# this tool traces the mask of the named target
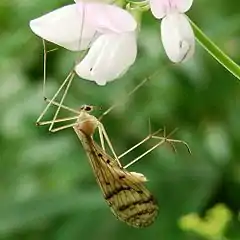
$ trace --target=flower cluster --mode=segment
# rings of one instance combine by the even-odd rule
[[[137,54],[137,22],[129,12],[117,6],[110,4],[103,0],[75,0],[75,3],[62,7],[29,22],[33,32],[40,37],[72,51],[77,51],[88,50],[86,55],[75,67],[75,72],[81,77],[90,81],[94,81],[99,85],[105,85],[106,83],[116,79],[123,75],[135,61]],[[188,58],[192,55],[194,48],[194,37],[193,32],[187,18],[183,13],[189,9],[193,0],[150,0],[150,5],[153,15],[158,19],[163,18],[161,25],[161,30],[163,45],[168,56],[173,62],[180,62]]]
[[[195,45],[194,34],[188,19],[184,13],[189,10],[192,4],[193,0],[150,0],[150,7],[153,15],[158,19],[162,19],[161,26],[161,35],[164,48],[167,55],[171,61],[176,62],[181,62],[190,58],[193,54]]]

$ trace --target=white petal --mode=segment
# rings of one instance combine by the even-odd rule
[[[88,80],[95,81],[99,85],[105,85],[107,82],[112,81],[122,76],[129,68],[134,62],[136,58],[137,52],[137,45],[135,32],[127,32],[129,33],[115,34],[105,34],[99,37],[93,44],[89,51],[85,57],[75,68],[76,73],[81,77]]]
[[[167,55],[171,61],[176,62],[180,62],[188,59],[192,56],[194,52],[195,44],[194,34],[190,24],[187,18],[184,14],[180,14],[176,13],[174,14],[170,14],[165,17],[162,21],[161,26],[161,35],[164,48]]]
[[[190,9],[190,8],[192,4],[193,0],[149,0],[150,6],[152,13],[155,17],[159,19],[162,18],[168,14],[172,12],[176,12],[183,13]]]
[[[97,30],[89,23],[88,18],[85,14],[82,14],[81,9],[75,4],[71,4],[55,10],[36,19],[30,21],[30,27],[35,34],[44,39],[54,43],[72,51],[82,50],[88,48],[94,37]],[[81,29],[83,25],[84,22],[84,28]]]
[[[193,1],[194,0],[175,0],[174,3],[175,1],[175,5],[178,11],[182,13],[183,13],[189,10],[192,5]]]
[[[87,14],[89,17],[89,21],[91,21],[92,25],[96,26],[98,31],[102,33],[109,33],[113,32],[117,33],[128,32],[134,31],[137,27],[137,22],[129,12],[117,6],[112,5],[103,3],[94,3],[90,2],[92,3],[85,3],[85,5],[87,9]]]

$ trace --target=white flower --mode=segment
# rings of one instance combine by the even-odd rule
[[[186,15],[184,13],[191,7],[193,0],[150,0],[150,4],[151,10],[154,16],[158,19],[163,19],[161,25],[161,35],[164,49],[167,55],[171,61],[176,62],[180,62],[188,60],[193,55],[195,47],[195,43],[194,34],[191,26]]]
[[[30,22],[30,27],[35,34],[44,39],[72,51],[79,51],[91,48],[85,57],[75,68],[77,74],[81,77],[95,82],[100,85],[105,85],[107,82],[112,81],[124,74],[135,61],[137,54],[137,43],[135,31],[137,27],[137,23],[130,13],[116,6],[92,1],[91,2],[76,0],[76,3],[62,7],[31,21]]]

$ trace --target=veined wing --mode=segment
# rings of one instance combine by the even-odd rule
[[[113,158],[103,151],[101,147],[89,136],[80,131],[75,129],[76,132],[82,143],[84,148],[87,153],[97,181],[103,193],[105,199],[115,216],[120,220],[134,227],[146,227],[153,223],[158,214],[158,207],[154,198],[147,188],[145,186],[142,179],[134,174],[131,173],[124,169],[120,168],[116,161]]]

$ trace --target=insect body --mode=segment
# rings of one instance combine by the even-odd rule
[[[130,172],[125,169],[138,161],[152,151],[161,145],[167,142],[172,146],[174,151],[176,151],[174,143],[183,143],[187,150],[191,153],[188,145],[184,141],[172,139],[165,137],[161,137],[154,135],[161,131],[159,130],[150,135],[118,157],[116,155],[102,123],[95,117],[89,113],[93,108],[92,106],[84,105],[80,111],[71,109],[52,100],[48,101],[54,105],[64,108],[78,114],[77,116],[60,119],[56,119],[49,121],[37,122],[37,125],[43,125],[64,122],[70,120],[76,120],[76,122],[56,128],[51,128],[50,131],[53,132],[59,131],[67,128],[72,127],[82,143],[83,147],[87,154],[95,176],[98,183],[103,193],[105,199],[115,216],[120,220],[134,227],[146,227],[153,223],[158,214],[158,206],[152,195],[145,186],[146,179],[144,175],[134,172]],[[144,153],[123,167],[118,159],[125,155],[151,138],[161,140]],[[98,130],[101,143],[101,147],[93,140],[93,135],[97,128]],[[105,152],[104,140],[106,141],[114,157],[112,157]]]
[[[94,173],[97,181],[103,193],[105,199],[115,216],[120,220],[134,227],[146,227],[153,223],[158,214],[158,207],[156,202],[152,195],[144,184],[146,178],[141,174],[133,172],[129,172],[120,165],[118,161],[109,155],[93,140],[92,136],[96,128],[103,129],[101,123],[92,115],[88,114],[86,110],[82,110],[82,111],[76,125],[73,126],[74,130],[81,141],[90,161]]]

